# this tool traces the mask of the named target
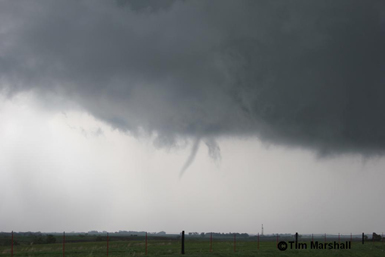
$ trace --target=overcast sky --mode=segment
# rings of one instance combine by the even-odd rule
[[[385,3],[381,0],[366,1],[344,0],[263,1],[111,0],[52,1],[44,0],[0,1],[0,188],[0,231],[57,231],[120,230],[163,231],[170,233],[202,231],[259,233],[263,222],[266,233],[385,233],[383,198],[385,194],[385,100]]]

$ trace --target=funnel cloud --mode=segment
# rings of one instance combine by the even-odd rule
[[[193,144],[190,155],[189,156],[182,168],[180,172],[180,179],[184,174],[185,172],[193,162],[198,151],[200,142],[200,138],[196,138]]]

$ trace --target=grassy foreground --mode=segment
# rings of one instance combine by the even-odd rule
[[[385,256],[385,244],[380,242],[373,243],[369,242],[363,245],[359,242],[353,242],[351,250],[293,250],[279,251],[276,247],[276,242],[261,242],[259,251],[257,248],[257,243],[248,241],[241,242],[237,242],[235,253],[233,242],[229,241],[213,241],[213,251],[210,253],[210,243],[206,240],[186,240],[185,246],[186,256],[283,256],[360,256],[381,257]],[[65,257],[78,257],[85,256],[96,257],[107,256],[107,251],[106,242],[74,242],[65,244]],[[56,257],[63,256],[62,247],[61,243],[54,244],[34,245],[20,245],[14,246],[14,256],[33,257]],[[145,256],[145,242],[137,240],[135,241],[113,241],[109,242],[109,252],[108,256],[116,257],[125,256]],[[180,256],[180,242],[177,240],[148,240],[148,252],[147,256]],[[11,251],[9,246],[0,246],[0,256],[11,256]]]

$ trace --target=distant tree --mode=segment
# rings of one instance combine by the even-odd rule
[[[4,240],[4,241],[0,243],[0,245],[6,246],[10,246],[12,244],[12,240],[11,239],[8,239]],[[13,245],[20,245],[18,241],[14,240],[13,243]]]
[[[33,239],[33,244],[43,244],[44,242],[44,240],[42,236],[40,235],[35,235]]]
[[[243,237],[245,238],[250,236],[246,233],[243,233],[238,236]]]
[[[374,241],[381,241],[382,238],[381,235],[379,235],[375,233],[373,233],[372,238]]]
[[[104,241],[104,237],[100,236],[97,236],[96,239],[96,241]]]
[[[49,244],[56,243],[56,239],[53,235],[49,234],[51,235],[47,235],[46,238],[46,243]]]

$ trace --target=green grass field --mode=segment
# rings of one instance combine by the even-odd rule
[[[356,256],[381,257],[385,256],[385,243],[379,242],[374,243],[368,242],[363,245],[359,242],[353,242],[351,250],[316,250],[312,249],[279,251],[276,247],[276,242],[260,242],[260,247],[258,251],[256,241],[237,241],[236,248],[236,252],[234,252],[234,245],[232,240],[224,241],[213,240],[213,251],[210,253],[210,242],[206,239],[186,239],[185,244],[185,256],[321,256]],[[87,239],[82,242],[75,242],[69,237],[66,239],[73,242],[66,242],[65,249],[65,256],[70,257],[76,257],[85,256],[96,257],[107,256],[107,246],[106,241],[96,242],[87,242]],[[20,245],[14,246],[14,256],[33,257],[40,257],[44,256],[51,257],[56,257],[63,256],[62,247],[62,243],[48,244],[38,244],[32,245],[21,242]],[[114,237],[109,243],[109,256],[145,256],[145,243],[144,238],[139,237],[134,240],[120,240]],[[148,252],[147,256],[179,256],[181,250],[180,241],[173,239],[164,240],[154,239],[148,240]],[[0,256],[11,256],[11,246],[0,246]]]

